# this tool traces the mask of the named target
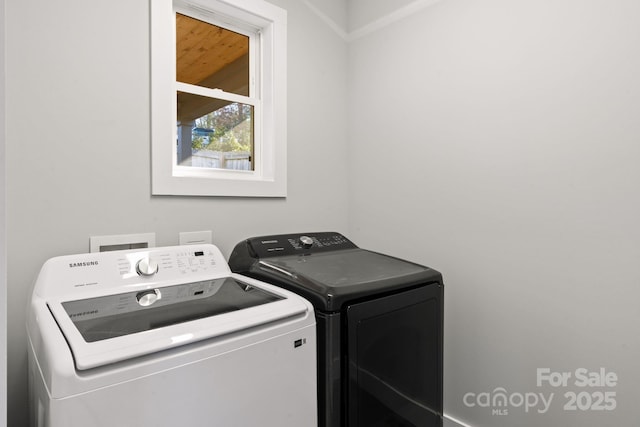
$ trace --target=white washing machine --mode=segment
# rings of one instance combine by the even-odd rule
[[[231,272],[218,248],[212,245],[197,245],[75,255],[53,258],[45,263],[35,284],[27,319],[31,425],[39,427],[170,427],[182,426],[293,427],[317,426],[316,382],[316,334],[313,308],[305,299],[282,289]]]

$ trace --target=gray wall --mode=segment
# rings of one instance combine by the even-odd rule
[[[352,34],[363,28],[385,19],[394,14],[405,7],[409,7],[413,4],[424,3],[425,0],[347,0],[347,18],[348,32]]]
[[[149,161],[149,69],[148,5],[146,0],[101,2],[8,0],[6,34],[7,73],[6,96],[8,315],[9,425],[18,427],[26,424],[26,343],[24,313],[31,285],[43,261],[51,256],[87,251],[89,235],[156,231],[158,245],[176,244],[178,231],[213,229],[215,241],[227,256],[235,242],[249,235],[297,230],[332,229],[345,232],[361,245],[431,265],[444,273],[446,282],[445,411],[475,427],[636,425],[640,345],[635,332],[640,319],[638,280],[640,198],[640,120],[639,4],[634,0],[544,0],[540,1],[404,0],[272,0],[289,11],[289,197],[285,200],[151,197]],[[465,393],[492,393],[501,386],[508,393],[555,393],[550,410],[545,415],[510,405],[507,415],[491,415],[491,408],[465,406]],[[571,372],[583,368],[615,372],[620,380],[615,387],[587,388],[536,386],[536,368]],[[563,411],[566,391],[616,391],[617,410],[609,412]],[[398,15],[398,9],[433,4],[389,25],[374,28],[348,43],[342,35]]]
[[[640,195],[640,3],[633,0],[522,0],[445,0],[350,43],[350,178],[349,233],[359,244],[431,265],[445,273],[445,412],[478,427],[637,425],[639,416],[640,346],[637,329],[640,322]],[[462,398],[468,393],[496,395],[504,387],[506,394],[555,393],[548,413],[542,414],[509,403],[506,415],[492,415],[491,408],[466,406]],[[565,393],[572,392],[616,392],[615,411],[564,411]],[[602,367],[619,377],[616,387],[575,387],[575,369],[598,370]],[[573,374],[566,387],[536,386],[537,367]],[[387,15],[392,1],[378,1],[368,15],[378,19],[377,11]]]
[[[0,33],[0,391],[0,396],[6,396],[6,369],[7,365],[6,342],[6,329],[7,321],[6,310],[7,306],[6,301],[6,248],[5,205],[5,103],[5,34],[3,29]],[[0,398],[0,426],[6,426],[6,412],[7,402],[6,398]],[[4,10],[5,4],[4,0],[0,0],[0,28],[5,29],[5,14]]]
[[[214,241],[227,256],[235,243],[251,235],[302,230],[331,229],[346,232],[347,168],[344,152],[346,141],[346,45],[310,9],[297,0],[273,0],[288,11],[288,94],[288,197],[284,199],[250,199],[150,197],[149,74],[149,0],[120,0],[107,2],[20,0],[7,0],[7,156],[10,160],[7,168],[8,280],[8,346],[9,426],[26,426],[27,378],[25,311],[33,282],[43,262],[51,256],[88,251],[89,235],[156,232],[158,245],[178,244],[178,231],[213,230]]]

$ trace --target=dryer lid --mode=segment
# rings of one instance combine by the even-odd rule
[[[305,277],[317,283],[322,284],[331,289],[389,280],[423,273],[429,269],[423,266],[381,254],[361,249],[349,249],[347,250],[315,254],[304,256],[298,256],[276,257],[268,259],[267,262],[281,267],[285,270],[289,271],[296,275]]]
[[[427,267],[386,255],[357,248],[306,255],[290,255],[259,260],[253,264],[249,274],[262,280],[276,284],[299,294],[312,302],[316,310],[331,312],[340,310],[346,302],[386,292],[394,291],[422,284],[441,282],[440,273]]]
[[[442,283],[442,277],[440,273],[428,267],[387,255],[359,248],[342,234],[335,232],[315,232],[254,237],[244,240],[236,245],[229,259],[229,265],[234,272],[249,275],[264,281],[273,283],[297,293],[312,302],[316,310],[334,312],[341,310],[347,302],[389,292],[394,292],[411,287],[435,283]]]

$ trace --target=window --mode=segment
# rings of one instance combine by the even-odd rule
[[[207,168],[253,170],[254,148],[254,111],[259,103],[255,96],[255,77],[250,62],[250,50],[254,51],[257,37],[233,32],[228,29],[176,12],[176,71],[177,101],[177,165]]]
[[[158,195],[184,195],[286,197],[286,12],[262,0],[235,0],[232,4],[222,0],[199,0],[194,2],[181,0],[155,0],[151,3],[152,23],[151,45],[152,193]]]

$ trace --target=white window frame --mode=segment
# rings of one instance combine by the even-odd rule
[[[270,197],[286,197],[287,181],[286,167],[287,105],[286,11],[262,0],[150,0],[151,18],[151,147],[152,195],[159,195]],[[176,92],[185,90],[189,92],[236,102],[254,105],[254,171],[245,171],[177,166],[176,131],[177,108]],[[253,35],[251,68],[250,97],[185,84],[176,82],[175,19],[177,12],[240,32]]]

